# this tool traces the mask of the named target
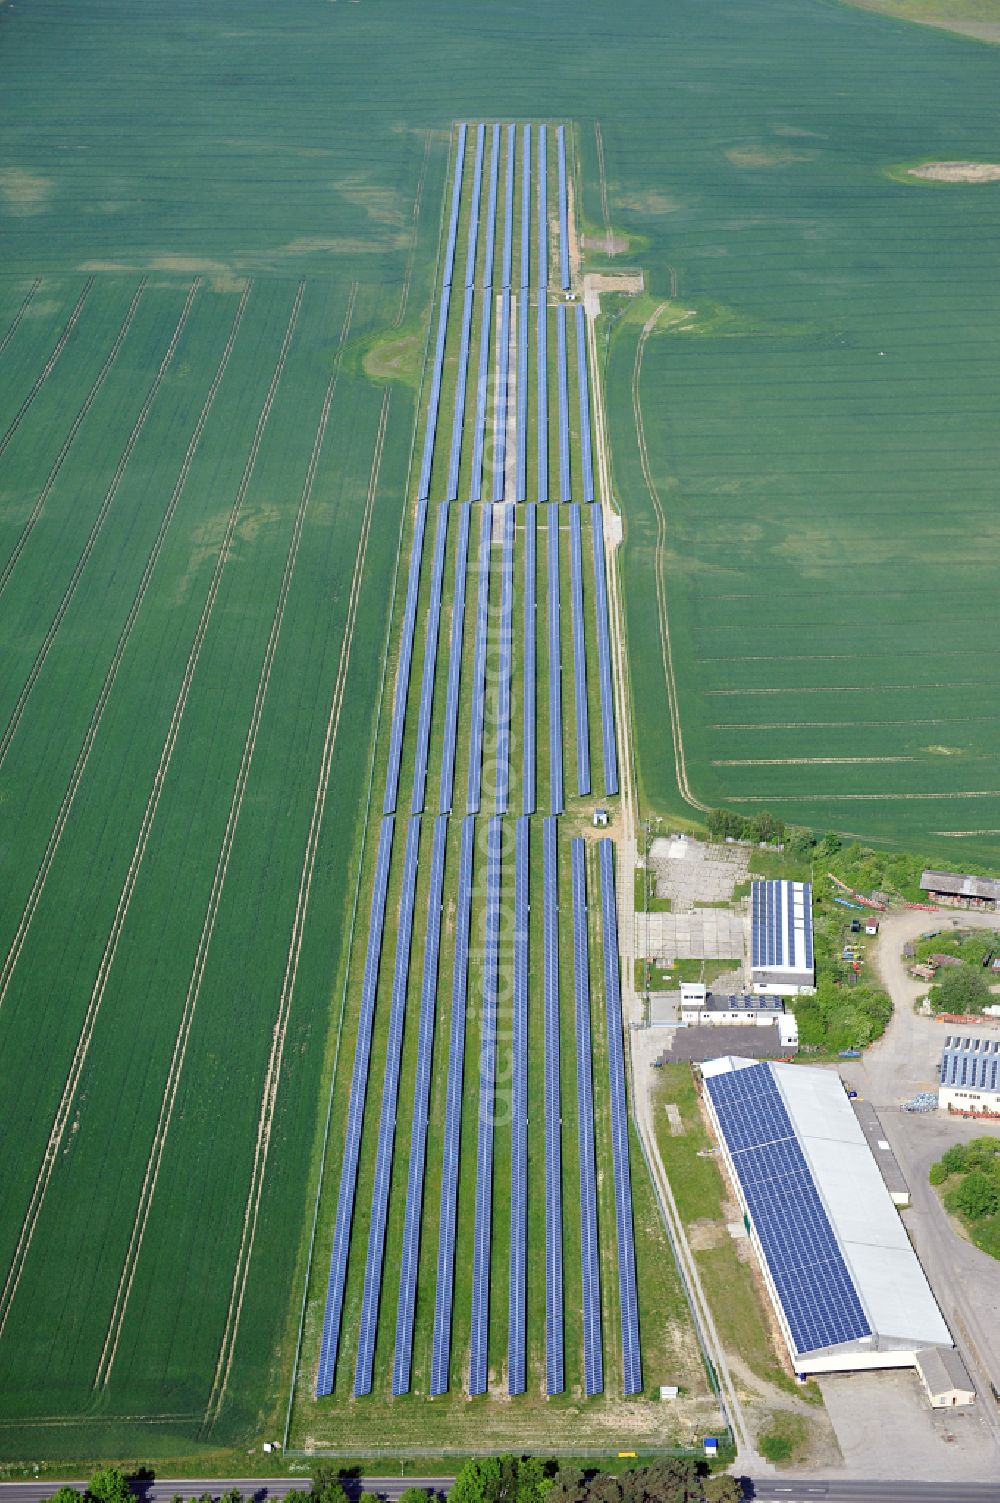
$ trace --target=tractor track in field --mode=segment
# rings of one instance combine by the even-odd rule
[[[41,283],[41,278],[35,278],[31,284],[0,343],[0,356],[1,358],[21,322]]]
[[[93,552],[118,492],[127,467],[174,355],[196,295],[202,283],[200,277],[191,285],[169,344],[127,440],[88,537],[78,558],[55,613],[38,650],[0,741],[0,769],[3,766],[24,713],[25,708],[75,594],[85,568]]]
[[[130,303],[120,328],[97,376],[78,410],[10,555],[0,574],[0,597],[5,590],[15,567],[30,537],[77,434],[99,393],[115,361],[132,323],[147,280],[143,277]]]
[[[910,763],[915,762],[916,758],[910,755],[887,755],[885,756],[825,756],[765,759],[713,759],[709,765],[720,767],[770,767],[793,766],[833,766]]]
[[[17,430],[58,361],[78,321],[95,282],[95,277],[89,277],[47,361],[0,439],[0,457],[4,453]],[[23,314],[23,305],[17,321]]]
[[[782,802],[880,801],[917,801],[992,798],[1000,798],[1000,789],[994,790],[982,790],[918,792],[894,792],[874,793],[866,792],[791,794],[781,795]],[[774,795],[741,795],[727,798],[728,802],[742,802],[765,803],[774,801]]]
[[[322,451],[357,294],[357,284],[353,282],[299,500],[243,750],[185,999],[129,1242],[104,1343],[93,1382],[95,1388],[106,1387],[112,1371],[165,1150],[192,1027],[220,907],[263,714],[319,460]]]
[[[656,515],[656,540],[654,570],[662,658],[675,757],[675,768],[678,788],[685,802],[702,812],[708,812],[708,806],[694,796],[688,780],[676,678],[674,672],[665,583],[666,523],[663,507],[650,470],[640,399],[641,369],[646,343],[658,320],[668,305],[662,302],[645,322],[638,341],[632,379],[632,405],[643,477]]]
[[[331,774],[333,758],[345,696],[354,633],[388,422],[391,391],[386,387],[382,403],[357,557],[352,578],[344,636],[333,690],[313,808],[300,877],[294,916],[263,1090],[252,1169],[225,1326],[202,1426],[211,1433],[225,1398],[235,1350],[264,1184],[289,1020]]]
[[[790,654],[786,653],[770,654],[731,654],[698,657],[698,663],[791,662],[843,661],[857,663],[859,652],[836,653]],[[892,650],[892,657],[947,658],[970,656],[995,657],[998,650],[979,647],[944,649],[935,647],[931,650],[919,648]]]
[[[710,728],[714,730],[767,731],[827,728],[906,727],[992,722],[1000,718],[996,713],[991,715],[901,719],[800,721],[780,722],[730,722],[712,723]]]
[[[187,480],[192,462],[227,367],[243,318],[252,283],[248,282],[239,303],[217,371],[203,405],[155,540],[110,662],[85,735],[14,936],[0,971],[0,1008],[4,1002],[11,978],[43,891],[83,777],[133,629],[143,603],[165,539]]]
[[[594,124],[595,143],[598,164],[599,188],[609,258],[613,258],[616,253],[611,227],[605,167],[605,158],[602,129],[599,121],[595,119]]]
[[[401,290],[400,303],[391,327],[399,328],[404,320],[412,281],[419,229],[419,219],[433,133],[429,128],[425,136],[425,148],[412,211],[413,226],[405,271]]]
[[[766,686],[708,689],[702,691],[706,697],[738,697],[750,695],[776,695],[806,693],[851,693],[897,691],[907,691],[916,692],[930,689],[965,688],[982,688],[982,680],[952,680],[945,681],[927,681],[920,683],[884,683],[837,685],[811,685],[778,687]]]
[[[278,360],[257,425],[219,551],[218,558],[172,714],[170,724],[112,924],[58,1108],[6,1280],[0,1295],[0,1336],[5,1327],[70,1116],[105,991],[162,794],[194,678],[229,555],[233,535],[253,471],[297,321],[305,284],[299,282]]]

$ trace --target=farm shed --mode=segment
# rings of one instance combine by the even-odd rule
[[[994,908],[1000,900],[1000,880],[928,869],[923,872],[920,883],[920,888],[938,901],[954,904],[966,903],[971,906]]]
[[[916,1368],[932,1408],[957,1407],[974,1403],[976,1396],[974,1387],[960,1355],[953,1349],[933,1347],[917,1352]]]
[[[796,1374],[916,1366],[917,1353],[929,1347],[952,1347],[951,1337],[838,1075],[826,1069],[729,1057],[711,1060],[702,1066],[706,1104]]]

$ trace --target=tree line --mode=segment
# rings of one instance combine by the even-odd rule
[[[507,1456],[472,1459],[462,1467],[447,1494],[447,1503],[740,1503],[744,1493],[738,1480],[722,1473],[711,1475],[705,1462],[687,1457],[666,1457],[616,1474],[561,1465],[536,1458]],[[133,1486],[152,1481],[152,1472],[143,1471],[130,1478],[115,1466],[97,1469],[84,1491],[64,1484],[53,1495],[52,1503],[134,1503]],[[320,1467],[313,1473],[309,1488],[295,1494],[296,1503],[352,1503],[343,1475],[332,1468]],[[196,1503],[252,1503],[236,1488],[217,1493],[204,1492]],[[399,1503],[432,1503],[432,1494],[422,1487],[408,1487],[402,1492]],[[358,1503],[382,1503],[377,1493],[351,1490]],[[181,1495],[175,1495],[171,1503],[182,1503]]]

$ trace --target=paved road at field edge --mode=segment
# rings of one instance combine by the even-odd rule
[[[789,1479],[758,1481],[752,1496],[755,1503],[876,1503],[1000,1503],[1000,1483],[929,1483],[855,1480]],[[189,1500],[207,1492],[216,1498],[229,1489],[238,1489],[246,1496],[280,1499],[308,1487],[307,1478],[257,1478],[161,1479],[145,1486],[140,1493],[146,1503],[169,1503],[175,1495]],[[394,1503],[406,1487],[421,1487],[443,1492],[454,1482],[452,1477],[363,1477],[350,1480],[351,1494],[365,1490],[377,1493]],[[0,1483],[1,1503],[44,1503],[60,1484],[54,1481]]]

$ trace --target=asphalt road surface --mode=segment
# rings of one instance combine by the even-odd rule
[[[751,1485],[753,1503],[1000,1503],[1000,1483],[897,1482],[882,1480],[789,1480],[761,1480]],[[262,1478],[160,1479],[143,1487],[140,1493],[147,1503],[168,1503],[176,1495],[190,1500],[209,1492],[215,1499],[231,1488],[258,1499],[281,1499],[308,1486],[307,1478]],[[406,1487],[421,1487],[440,1493],[447,1491],[454,1479],[450,1477],[364,1477],[351,1480],[350,1492],[371,1491],[394,1503]],[[47,1482],[0,1483],[0,1503],[42,1503],[52,1495],[59,1483]]]
[[[854,1480],[800,1481],[790,1480],[758,1482],[752,1495],[755,1503],[997,1503],[1000,1498],[1000,1483],[928,1483]]]

